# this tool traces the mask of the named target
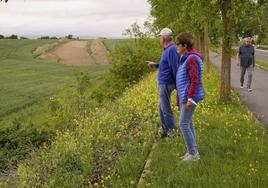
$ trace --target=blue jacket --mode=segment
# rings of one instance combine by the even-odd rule
[[[159,65],[158,80],[158,84],[164,84],[171,85],[175,85],[176,79],[176,75],[178,68],[178,64],[180,55],[177,53],[177,49],[175,44],[172,44],[169,46],[163,51],[161,60]]]
[[[193,99],[197,104],[199,101],[204,99],[205,95],[205,94],[202,81],[203,68],[203,64],[202,60],[199,56],[192,54],[188,56],[186,60],[182,62],[179,66],[179,69],[177,73],[176,81],[176,85],[179,98],[180,102],[183,104],[187,103],[188,98],[188,92],[190,84],[190,80],[189,76],[187,72],[187,68],[188,60],[193,57],[196,58],[197,62],[198,62],[199,74],[199,79],[196,95]]]

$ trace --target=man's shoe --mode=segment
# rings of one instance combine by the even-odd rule
[[[250,88],[248,88],[248,92],[252,92],[252,89]]]
[[[240,87],[242,90],[244,88],[242,84]]]
[[[192,155],[190,154],[186,156],[181,160],[183,161],[196,161],[200,160],[200,156],[198,152],[196,154]]]
[[[161,138],[163,139],[167,137],[168,136],[167,133],[161,133]]]
[[[169,132],[168,135],[170,138],[176,138],[176,136],[179,140],[180,136],[180,135],[178,131],[177,130],[173,130]]]

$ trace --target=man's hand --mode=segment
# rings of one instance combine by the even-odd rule
[[[150,61],[145,61],[147,62],[149,67],[154,69],[158,67],[158,63],[157,63]]]
[[[240,64],[240,55],[241,54],[237,53],[236,58],[236,63],[238,67]]]

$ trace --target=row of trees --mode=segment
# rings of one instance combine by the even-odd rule
[[[40,38],[37,39],[59,39],[57,37],[43,36],[40,37]]]
[[[19,37],[18,35],[13,34],[9,36],[5,36],[0,34],[0,39],[29,39],[26,37],[22,37],[24,36]],[[47,36],[42,36],[37,39],[61,39],[54,36],[53,37]],[[79,39],[79,37],[74,38],[73,35],[68,35],[64,38],[69,39]]]
[[[58,38],[54,36],[53,37],[47,36],[42,36],[39,38],[37,39],[61,39],[61,37]],[[79,39],[79,37],[72,37],[74,36],[70,34],[64,37],[66,39],[71,39],[69,40],[74,39]]]
[[[20,38],[16,35],[13,34],[9,36],[0,35],[0,39],[16,39]],[[21,38],[22,38],[22,37],[21,36]]]
[[[212,43],[222,43],[222,59],[221,82],[221,87],[220,98],[224,101],[230,100],[231,92],[231,50],[233,42],[237,42],[239,38],[244,38],[244,37],[257,35],[259,43],[260,42],[268,37],[268,4],[267,0],[209,0],[211,1],[203,0],[189,0],[185,1],[179,0],[147,0],[151,5],[151,15],[155,18],[154,23],[154,27],[159,28],[168,27],[172,28],[175,33],[178,33],[182,31],[187,31],[191,33],[195,36],[196,46],[205,54],[206,58],[207,72],[209,72],[209,46],[208,44],[209,38]]]
[[[5,36],[0,34],[0,39],[29,39],[26,37],[22,37],[24,36],[19,37],[18,35],[13,34],[9,36]],[[56,37],[42,36],[37,39],[59,39]]]

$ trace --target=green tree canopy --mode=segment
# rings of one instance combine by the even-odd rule
[[[154,23],[159,29],[165,27],[169,27],[176,33],[183,31],[187,31],[192,33],[195,35],[202,35],[204,24],[206,22],[209,26],[209,36],[212,41],[221,38],[223,34],[223,30],[221,22],[222,20],[222,5],[225,0],[213,0],[209,1],[205,0],[190,0],[186,1],[178,0],[148,0],[152,7],[151,10],[151,14],[155,19]],[[241,37],[259,35],[265,32],[267,27],[267,20],[268,16],[264,14],[268,14],[267,0],[232,0],[231,5],[231,9],[228,13],[232,19],[232,36],[235,40]]]

